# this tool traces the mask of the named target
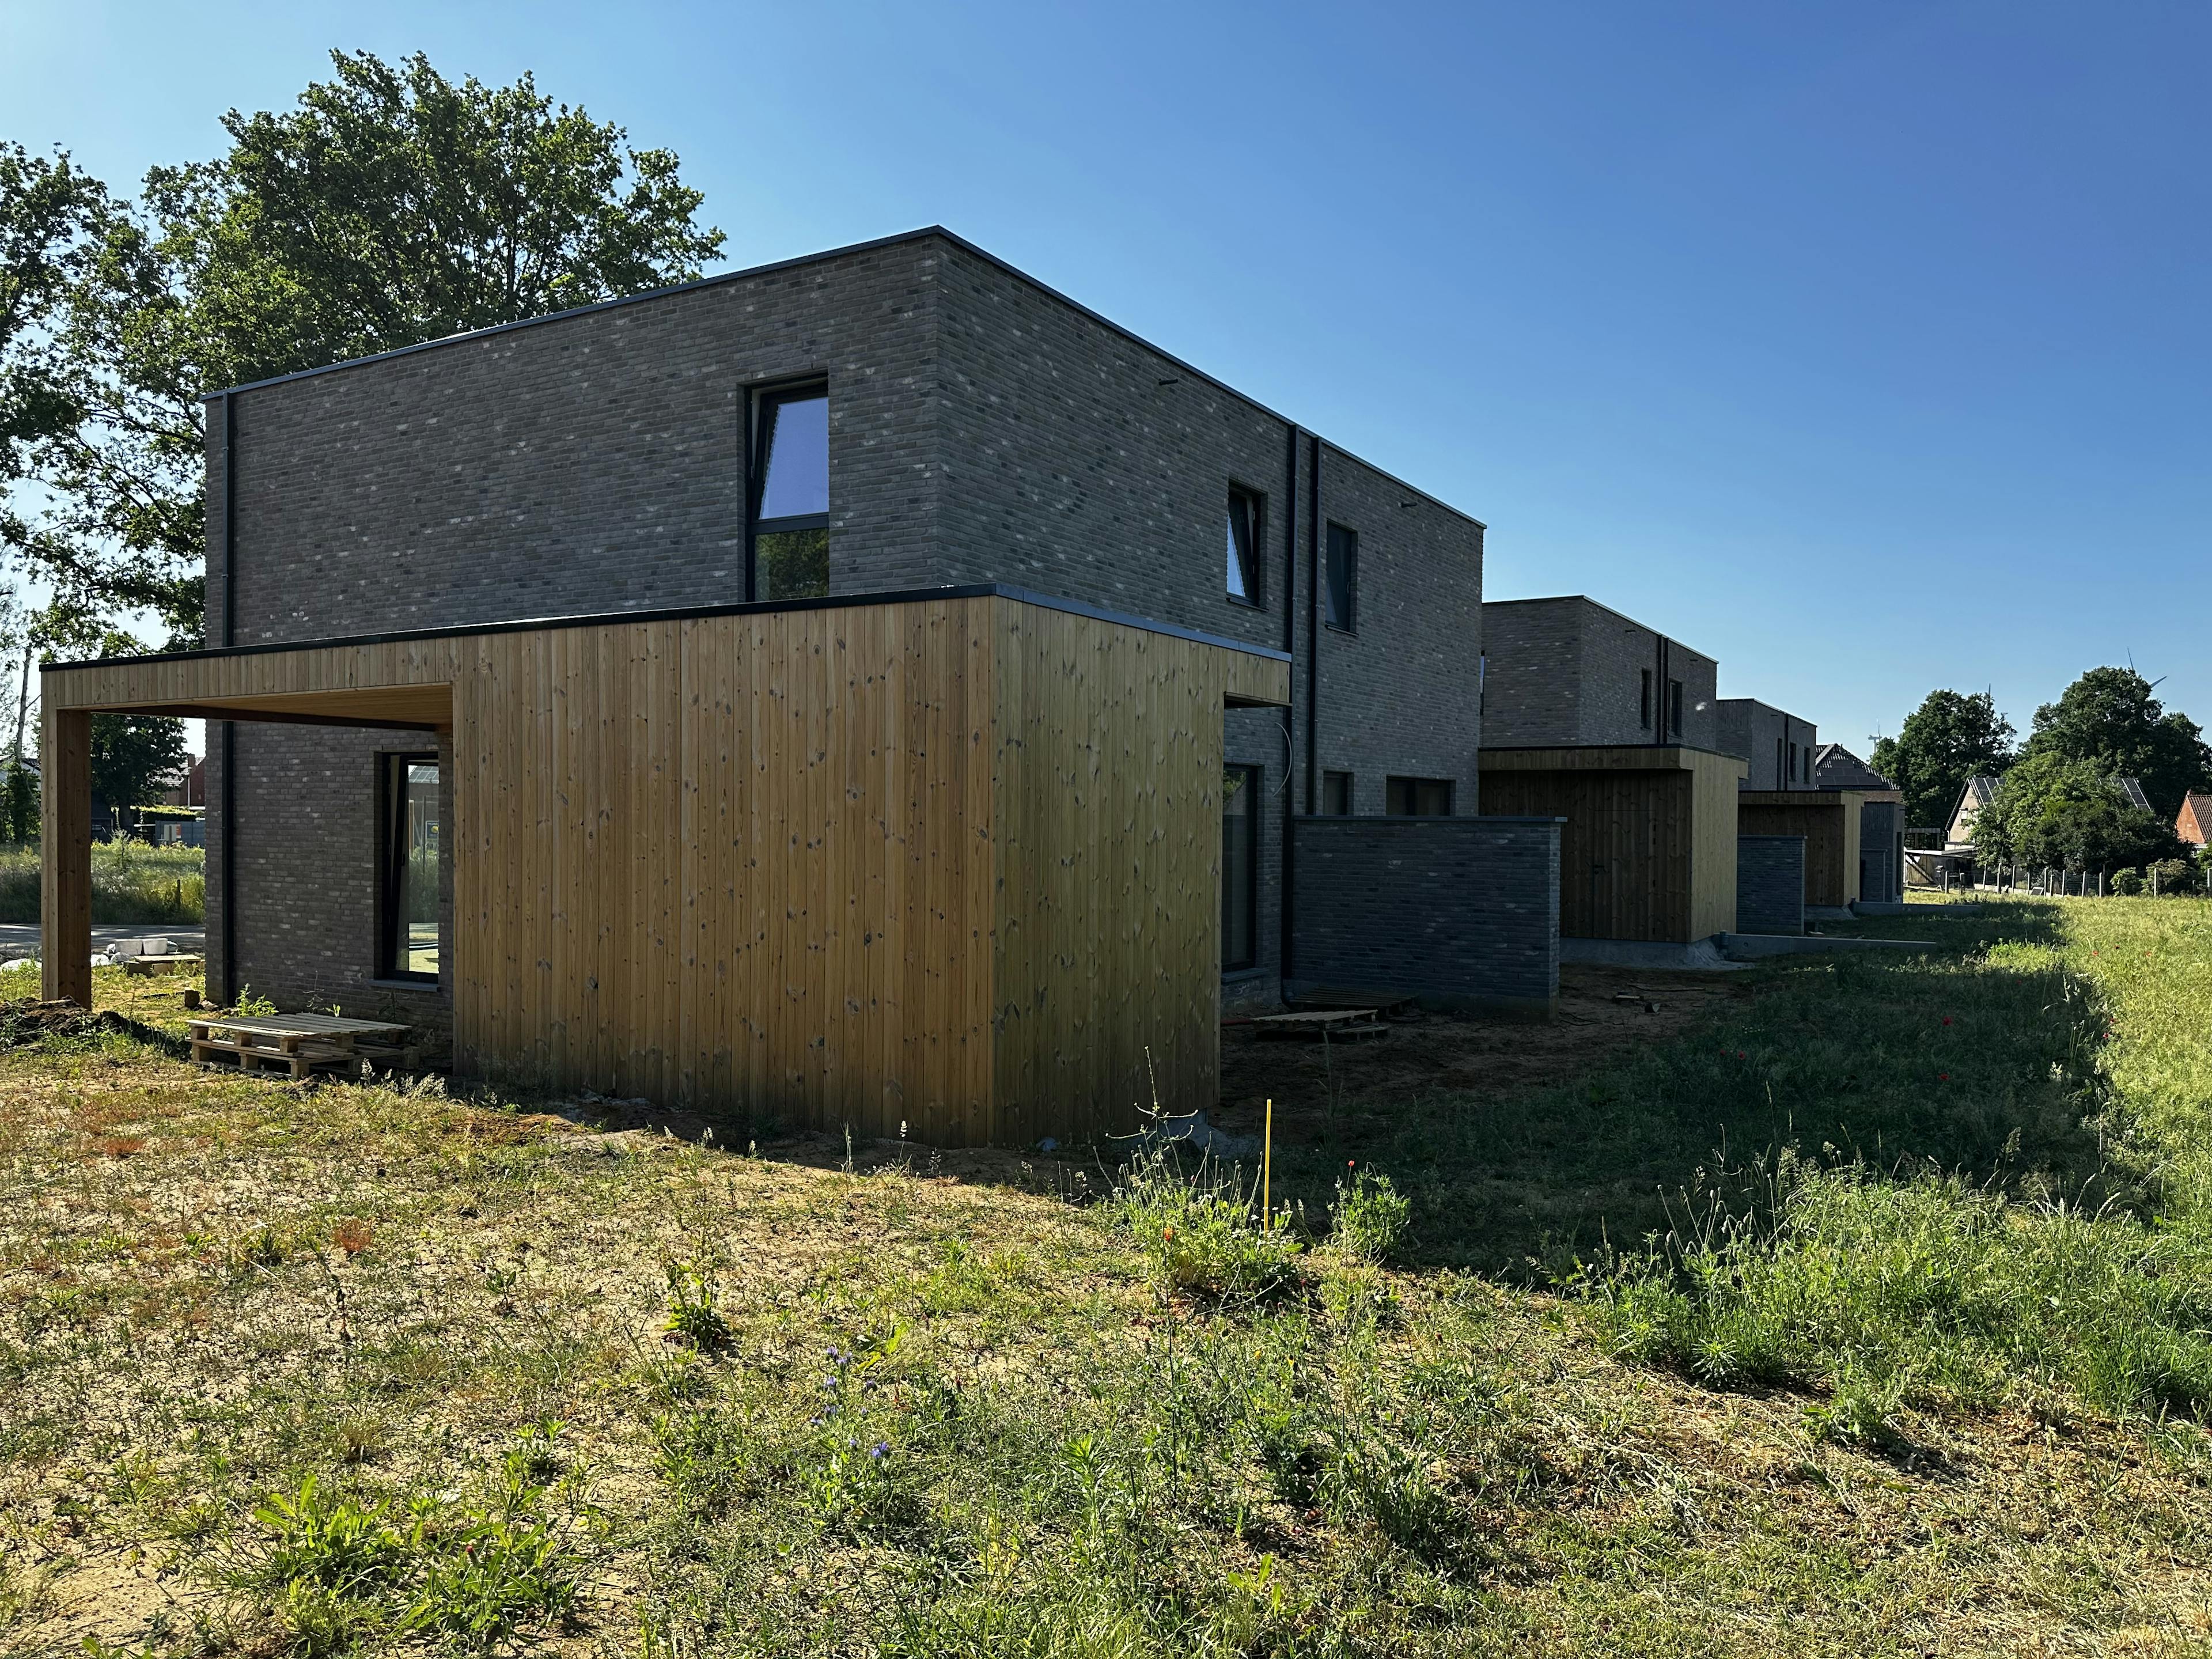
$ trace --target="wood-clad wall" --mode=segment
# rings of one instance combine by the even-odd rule
[[[1808,906],[1838,908],[1850,904],[1858,896],[1859,803],[1835,792],[1748,792],[1739,797],[1738,822],[1741,834],[1803,836],[1806,841],[1806,902]]]
[[[1221,714],[1225,702],[1287,699],[1287,665],[1218,645],[992,595],[454,635],[434,640],[50,670],[47,707],[179,708],[244,698],[276,716],[334,708],[371,721],[450,707],[454,924],[451,951],[457,1066],[546,1087],[598,1091],[764,1119],[947,1145],[1017,1144],[1127,1127],[1151,1089],[1180,1111],[1212,1103],[1218,1057]]]
[[[1698,939],[1735,930],[1739,846],[1737,799],[1748,764],[1738,757],[1700,750],[1683,750],[1692,782],[1692,896],[1690,937]]]

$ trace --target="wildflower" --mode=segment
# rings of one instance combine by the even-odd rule
[[[1949,1026],[1953,1024],[1953,1020],[1951,1017],[1947,1016],[1942,1018],[1942,1024],[1946,1026]]]
[[[1939,1081],[1948,1081],[1948,1073],[1941,1073],[1939,1075]]]
[[[1739,1061],[1746,1060],[1747,1056],[1745,1051],[1737,1051],[1735,1057]]]
[[[888,1454],[890,1448],[887,1442],[878,1442],[870,1450],[869,1455],[872,1460],[880,1460]]]
[[[1164,1239],[1171,1242],[1174,1237],[1174,1228],[1170,1225],[1164,1227]]]

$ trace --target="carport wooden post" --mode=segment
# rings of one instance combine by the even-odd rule
[[[90,873],[91,791],[89,778],[91,714],[86,711],[54,708],[50,700],[42,715],[44,732],[41,787],[41,951],[43,994],[48,1000],[66,999],[88,1009],[92,1000]]]

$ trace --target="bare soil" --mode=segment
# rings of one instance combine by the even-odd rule
[[[1387,1036],[1346,1042],[1260,1040],[1249,1023],[1224,1025],[1221,1056],[1221,1110],[1211,1121],[1241,1134],[1258,1130],[1267,1099],[1273,1099],[1278,1134],[1317,1126],[1327,1115],[1332,1087],[1341,1102],[1401,1098],[1448,1092],[1495,1096],[1517,1092],[1591,1073],[1633,1047],[1672,1038],[1730,1004],[1752,996],[1757,975],[1748,973],[1669,971],[1577,963],[1563,965],[1558,1012],[1550,1021],[1429,1013],[1418,1021],[1391,1025]]]

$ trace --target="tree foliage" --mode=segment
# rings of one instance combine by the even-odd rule
[[[2108,871],[2171,855],[2177,845],[2170,826],[2156,815],[2133,805],[2100,763],[2066,757],[2048,750],[2027,755],[2005,775],[1993,801],[1976,817],[1972,834],[1977,850],[1984,859],[2040,866]]]
[[[120,832],[124,810],[150,803],[182,773],[186,757],[182,720],[167,717],[103,714],[92,716],[90,766],[92,800],[117,810],[116,828]]]
[[[1980,774],[2001,775],[2013,763],[2014,728],[1997,710],[1990,693],[1965,694],[1941,688],[1932,691],[1904,721],[1897,738],[1879,740],[1870,758],[1873,769],[1894,783],[1903,794],[1907,823],[1915,827],[1947,825],[1967,779]]]
[[[43,312],[15,345],[0,335],[0,372],[34,374],[40,425],[10,447],[21,473],[44,486],[52,506],[7,533],[12,549],[94,615],[148,608],[165,620],[173,644],[197,641],[203,625],[204,392],[696,277],[724,239],[696,222],[702,195],[681,183],[672,152],[629,148],[625,131],[539,94],[528,75],[507,88],[447,80],[420,53],[393,66],[370,54],[332,53],[333,78],[309,85],[292,112],[226,115],[230,149],[219,159],[149,171],[142,204],[119,206],[83,176],[66,210],[52,206],[54,163],[0,171],[0,230],[23,222]]]
[[[2200,726],[2179,712],[2165,710],[2148,682],[2130,668],[2099,667],[2084,673],[2065,690],[2057,701],[2038,708],[2027,749],[2028,757],[2051,756],[2087,763],[2109,777],[2132,776],[2139,780],[2154,811],[2171,819],[2188,791],[2212,780],[2212,750],[2204,744]]]

